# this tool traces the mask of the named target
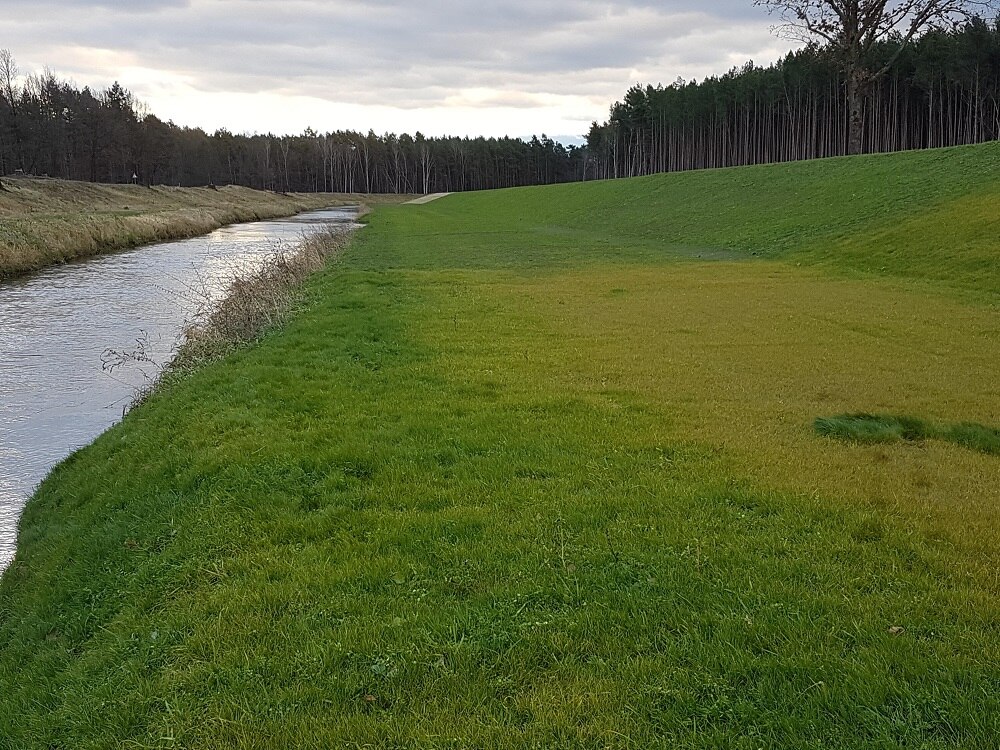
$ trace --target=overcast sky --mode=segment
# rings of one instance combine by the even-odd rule
[[[25,73],[48,66],[60,77],[99,89],[118,79],[161,118],[211,131],[223,127],[235,132],[299,133],[308,126],[320,131],[346,129],[450,135],[583,136],[592,120],[605,121],[609,105],[635,83],[664,83],[722,73],[750,59],[768,64],[789,47],[769,32],[773,21],[749,0],[663,0],[659,2],[578,0],[512,0],[485,4],[461,0],[0,0],[0,47],[8,47]]]

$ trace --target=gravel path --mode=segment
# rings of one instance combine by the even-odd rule
[[[407,205],[418,205],[425,204],[448,195],[451,194],[446,192],[444,193],[437,193],[429,194],[407,202]]]

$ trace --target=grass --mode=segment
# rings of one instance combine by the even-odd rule
[[[226,291],[225,297],[217,304],[209,306],[183,330],[183,343],[170,365],[173,371],[183,373],[226,355],[238,347],[246,345],[280,324],[292,311],[305,280],[321,269],[334,257],[343,252],[350,238],[350,230],[338,227],[315,232],[302,240],[295,249],[278,251],[252,272],[236,277]]]
[[[439,254],[417,261],[469,268],[578,266],[585,261],[656,263],[668,257],[698,259],[768,258],[815,267],[850,278],[891,277],[948,288],[959,295],[978,294],[995,302],[1000,283],[995,238],[1000,232],[1000,145],[993,143],[979,147],[940,149],[918,152],[694,172],[548,188],[465,195],[430,205],[409,229],[418,237],[463,235],[443,244]],[[540,203],[521,216],[530,200]],[[516,241],[527,232],[531,243]]]
[[[907,416],[876,415],[863,413],[815,419],[814,426],[818,434],[859,443],[893,443],[901,441],[918,442],[934,438],[946,440],[970,449],[993,455],[1000,455],[1000,430],[969,422],[944,427],[932,425],[924,420]]]
[[[858,413],[825,418],[817,418],[814,424],[817,434],[860,443],[892,443],[900,441],[923,441],[935,435],[936,431],[925,421],[914,417],[878,415]]]
[[[364,201],[384,201],[381,197],[326,194],[279,194],[232,186],[216,189],[129,185],[102,185],[61,180],[17,177],[5,179],[0,194],[0,279],[33,271],[58,263],[150,243],[204,234],[227,224],[288,216],[304,210]]]
[[[902,226],[931,207],[996,190],[997,145],[979,148],[447,197],[423,207],[381,207],[341,260],[307,284],[305,305],[283,328],[161,390],[115,428],[56,468],[25,511],[17,559],[0,582],[0,735],[17,748],[183,747],[188,748],[379,747],[418,748],[989,748],[1000,735],[997,458],[948,443],[866,445],[818,440],[809,425],[816,413],[850,413],[863,403],[879,413],[924,414],[934,424],[1000,423],[995,277],[966,278],[966,255],[987,251],[991,217],[969,212],[936,263],[905,263],[905,247],[926,240],[918,231],[878,250],[895,264],[869,268],[821,248],[862,242],[875,226]]]
[[[944,438],[969,449],[993,455],[1000,455],[1000,430],[975,423],[968,422],[953,426],[943,433]]]

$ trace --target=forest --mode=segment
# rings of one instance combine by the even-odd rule
[[[544,135],[526,140],[514,138],[467,138],[365,133],[340,130],[322,133],[309,129],[299,135],[235,134],[222,129],[211,133],[162,121],[117,82],[105,90],[80,89],[49,71],[19,76],[16,62],[7,50],[0,50],[0,175],[21,173],[103,183],[131,182],[187,186],[232,184],[281,192],[429,193],[473,190],[574,181],[583,178],[582,149],[561,144]]]
[[[606,123],[593,123],[582,147],[567,146],[543,135],[529,139],[434,137],[309,129],[298,135],[211,133],[162,121],[118,83],[100,92],[62,80],[49,70],[21,75],[12,54],[0,49],[0,174],[24,173],[97,182],[189,185],[234,184],[275,191],[397,193],[452,192],[643,175],[649,173],[820,158],[848,153],[848,117],[843,69],[828,47],[809,45],[764,68],[752,62],[701,82],[679,80],[669,86],[635,85],[611,108]],[[928,31],[906,47],[887,75],[873,82],[865,97],[863,151],[882,152],[976,143],[1000,138],[1000,23],[974,19],[952,28]],[[898,40],[888,38],[873,50],[873,66],[898,50]]]
[[[587,178],[625,177],[661,172],[745,165],[838,156],[848,153],[848,113],[845,76],[839,60],[828,47],[809,45],[764,68],[751,63],[700,83],[680,80],[669,86],[634,86],[611,109],[607,123],[593,124],[587,138]],[[888,152],[979,143],[1000,138],[1000,18],[991,23],[975,18],[953,28],[930,30],[905,47],[887,75],[872,82],[863,104],[862,152]],[[897,39],[889,38],[873,48],[869,67],[878,68],[899,50]]]

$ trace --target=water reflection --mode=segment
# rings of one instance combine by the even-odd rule
[[[184,322],[194,314],[205,299],[218,300],[237,271],[253,268],[278,249],[291,247],[304,235],[330,223],[353,224],[357,209],[351,207],[313,212],[288,219],[226,227],[204,237],[155,245],[46,270],[28,278],[0,284],[0,571],[13,558],[17,520],[28,496],[53,465],[92,440],[119,419],[136,389],[157,372],[151,364],[131,363],[108,372],[102,365],[102,354],[109,349],[132,351],[140,338],[150,358],[161,364],[170,360]]]

